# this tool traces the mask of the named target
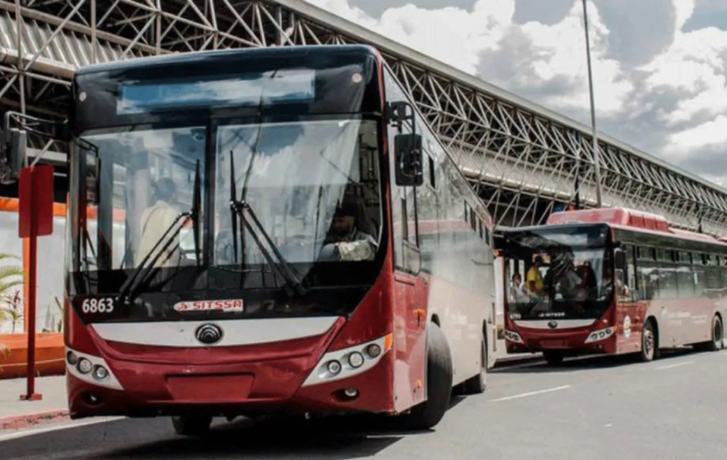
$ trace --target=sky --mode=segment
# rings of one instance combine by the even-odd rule
[[[588,0],[598,130],[727,188],[727,0]],[[590,126],[587,69],[581,0],[306,0],[312,3],[504,89]]]

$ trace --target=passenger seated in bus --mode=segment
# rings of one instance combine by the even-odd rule
[[[511,299],[517,299],[527,294],[525,288],[521,275],[519,273],[515,273],[512,277],[510,288]]]
[[[346,200],[337,207],[328,233],[325,239],[322,257],[326,259],[351,260],[373,260],[377,247],[377,242],[373,236],[360,230],[357,220],[361,218],[356,203],[350,200]],[[330,253],[335,250],[335,254]]]
[[[534,258],[533,264],[528,271],[526,276],[527,282],[526,288],[530,294],[538,294],[542,293],[544,285],[543,279],[539,269],[543,262],[543,258],[539,255]]]
[[[590,297],[595,296],[597,292],[598,284],[595,272],[591,265],[590,261],[584,261],[582,265],[580,266],[578,271],[580,276],[582,280],[582,286],[587,289]]]
[[[142,212],[140,232],[141,236],[136,261],[137,266],[146,258],[163,235],[170,227],[178,215],[176,186],[172,180],[167,178],[161,178],[153,186],[153,196],[156,203]],[[159,257],[154,266],[160,267],[165,266],[178,266],[181,260],[181,255],[177,234],[177,240],[169,244],[165,254]],[[157,246],[152,257],[165,246],[165,241]]]

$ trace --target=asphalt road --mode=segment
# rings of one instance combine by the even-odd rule
[[[567,362],[555,369],[539,364],[501,369],[490,374],[486,395],[456,400],[443,422],[430,432],[414,434],[374,431],[338,421],[323,423],[282,423],[278,421],[254,424],[247,420],[230,424],[222,423],[204,441],[175,437],[168,419],[119,420],[52,431],[11,439],[0,433],[0,458],[15,459],[214,459],[350,459],[371,457],[391,460],[420,459],[554,460],[627,459],[691,460],[727,458],[727,351],[713,353],[677,353],[648,364],[633,364],[623,359],[584,359]]]

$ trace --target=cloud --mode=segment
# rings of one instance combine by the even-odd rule
[[[596,103],[599,129],[626,142],[719,183],[727,181],[727,124],[727,10],[724,0],[588,0]],[[590,125],[587,73],[581,0],[446,0],[442,3],[428,0],[308,0],[313,3],[498,86]],[[695,27],[693,18],[711,18],[708,26]]]

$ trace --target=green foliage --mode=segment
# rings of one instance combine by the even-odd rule
[[[15,289],[23,285],[24,281],[23,277],[24,273],[23,269],[17,265],[8,265],[7,261],[11,259],[19,260],[14,256],[0,253],[0,321],[12,321],[14,331],[16,324],[22,317],[21,300],[20,289]]]
[[[12,321],[13,333],[18,322],[22,317],[22,310],[20,307],[20,294],[19,290],[14,288],[22,286],[24,282],[23,276],[24,272],[20,266],[16,265],[7,265],[7,260],[12,259],[19,260],[15,256],[0,253],[0,322],[9,320]],[[4,344],[0,343],[0,358],[6,358],[11,352]]]

